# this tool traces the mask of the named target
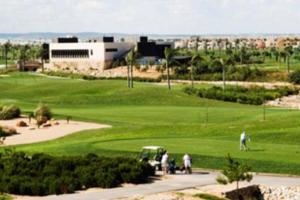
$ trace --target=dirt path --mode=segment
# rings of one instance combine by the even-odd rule
[[[107,128],[111,128],[111,126],[107,125],[92,123],[75,121],[71,121],[68,123],[64,120],[58,120],[49,127],[44,127],[38,128],[33,122],[29,124],[28,119],[24,118],[18,118],[20,119],[8,120],[1,120],[0,123],[1,126],[6,126],[15,128],[19,134],[7,137],[4,142],[4,146],[12,145],[27,144],[41,142],[55,139],[69,135],[78,132],[85,130],[96,129]],[[30,125],[28,127],[16,127],[17,122],[21,121],[21,120]]]
[[[234,85],[241,86],[245,87],[256,86],[264,87],[268,89],[272,89],[276,87],[293,86],[293,84],[286,82],[253,82],[235,81],[226,81],[226,85]],[[206,84],[219,85],[223,85],[223,81],[194,81],[194,83],[199,84]],[[189,84],[192,82],[188,80],[172,80],[173,83],[180,83]]]
[[[284,108],[299,109],[300,109],[300,95],[292,95],[290,96],[282,97],[282,98],[274,100],[275,101],[268,101],[266,104],[266,105],[278,107]]]

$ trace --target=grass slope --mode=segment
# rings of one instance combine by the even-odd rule
[[[48,142],[17,146],[16,149],[31,152],[45,152],[55,155],[75,155],[93,152],[102,155],[112,156],[121,155],[137,156],[142,146],[147,145],[162,145],[168,149],[172,157],[176,157],[179,162],[185,152],[192,154],[194,166],[209,168],[221,168],[224,161],[223,157],[228,153],[235,157],[248,163],[257,171],[296,174],[300,175],[300,111],[267,108],[267,120],[262,122],[262,107],[244,105],[208,100],[186,95],[182,90],[182,86],[176,86],[172,91],[168,91],[166,86],[146,83],[136,83],[134,89],[126,89],[126,81],[108,80],[90,81],[49,78],[20,73],[15,73],[8,77],[0,77],[0,89],[1,93],[0,104],[14,103],[20,106],[26,111],[32,111],[39,102],[47,103],[60,118],[70,114],[75,119],[109,124],[114,125],[112,129],[86,131]],[[245,152],[239,152],[239,135],[243,129],[250,133],[252,140],[250,144],[251,151]],[[206,113],[208,109],[208,124],[206,124]]]

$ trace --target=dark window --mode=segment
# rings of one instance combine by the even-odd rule
[[[79,49],[75,49],[77,50],[53,50],[51,51],[52,55],[52,58],[89,58],[89,50]]]
[[[93,55],[93,50],[90,50],[90,54]]]
[[[45,43],[42,45],[42,59],[47,60],[49,60],[49,44]]]
[[[106,52],[117,52],[119,50],[116,48],[108,48],[107,47]]]
[[[103,37],[103,42],[106,43],[110,43],[114,42],[114,37]]]
[[[58,43],[78,43],[78,38],[76,37],[73,37],[69,38],[58,38]]]

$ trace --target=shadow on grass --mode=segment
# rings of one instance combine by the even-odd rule
[[[253,152],[263,152],[267,150],[263,149],[250,149],[252,148],[248,149],[248,151]]]

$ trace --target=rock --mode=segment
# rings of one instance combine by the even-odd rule
[[[26,122],[22,121],[18,121],[16,125],[18,127],[27,127],[28,126]]]
[[[46,128],[47,127],[51,127],[52,126],[51,123],[45,123],[47,124],[43,124],[42,127]]]
[[[14,135],[18,134],[15,128],[11,127],[2,127],[3,133],[4,131],[7,135],[8,136]]]
[[[299,185],[298,187],[272,187],[260,186],[260,189],[263,195],[265,200],[299,200],[300,198],[300,189]]]

